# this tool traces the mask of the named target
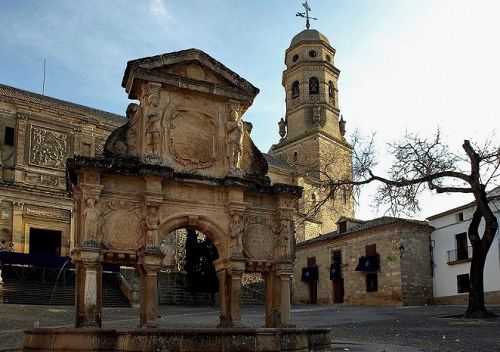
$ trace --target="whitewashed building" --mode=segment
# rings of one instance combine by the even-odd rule
[[[433,281],[435,304],[467,304],[468,295],[470,264],[472,253],[472,248],[467,235],[468,228],[476,205],[472,202],[462,206],[428,217],[429,224],[436,229],[431,234],[432,255],[434,274],[434,283]],[[500,245],[498,231],[486,259],[484,274],[485,304],[500,303]],[[490,205],[494,211],[500,224],[500,186],[488,193],[491,200]],[[481,223],[480,235],[485,224]]]

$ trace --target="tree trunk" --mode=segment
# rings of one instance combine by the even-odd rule
[[[497,315],[485,309],[484,298],[484,268],[488,251],[490,246],[484,244],[484,234],[483,236],[483,240],[473,246],[473,254],[470,269],[470,290],[469,294],[468,307],[463,317],[476,319],[485,318],[493,318]]]

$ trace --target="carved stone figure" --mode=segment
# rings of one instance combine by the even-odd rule
[[[87,205],[83,213],[83,223],[84,227],[83,232],[83,236],[85,241],[91,240],[96,241],[97,231],[98,217],[99,213],[95,206],[96,201],[90,197],[86,202]]]
[[[243,236],[244,234],[244,223],[242,217],[242,215],[234,211],[231,216],[231,222],[229,231],[233,244],[233,255],[235,254],[239,256],[244,256]]]
[[[231,106],[230,115],[230,119],[227,123],[228,135],[228,152],[230,163],[230,169],[232,172],[241,170],[241,162],[243,151],[243,145],[244,125],[239,112],[239,106]]]
[[[160,221],[157,215],[158,208],[154,206],[148,206],[148,214],[145,219],[146,229],[146,245],[157,247],[159,245],[158,241],[159,235],[159,229]]]
[[[290,220],[286,219],[281,219],[280,222],[281,250],[281,257],[284,259],[289,259],[291,255],[291,250],[290,246],[292,233],[291,232]]]
[[[149,149],[149,153],[158,157],[160,153],[161,123],[162,116],[159,107],[159,100],[160,98],[159,93],[161,85],[152,83],[149,83],[147,87],[148,92],[147,95],[147,104],[145,117],[146,119],[146,131],[147,145]]]
[[[319,127],[321,116],[321,107],[317,106],[318,107],[313,107],[313,122],[315,127]]]

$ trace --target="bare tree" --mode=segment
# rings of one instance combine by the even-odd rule
[[[358,132],[352,136],[353,154],[353,178],[338,177],[325,170],[320,171],[323,181],[319,183],[321,188],[327,191],[324,198],[318,201],[313,211],[317,211],[328,199],[338,197],[347,191],[356,196],[362,186],[375,182],[380,182],[374,201],[377,206],[387,205],[393,214],[412,214],[420,210],[419,197],[423,191],[428,190],[440,193],[469,193],[473,195],[476,207],[467,233],[473,250],[470,273],[470,289],[468,307],[463,317],[473,318],[494,317],[494,314],[486,310],[484,303],[484,293],[483,274],[486,257],[498,228],[498,224],[487,195],[487,186],[497,185],[500,177],[500,146],[487,142],[482,148],[465,139],[462,147],[464,152],[460,154],[452,153],[442,139],[439,129],[432,138],[425,138],[415,134],[407,134],[400,140],[389,144],[389,151],[395,160],[385,176],[376,175],[373,170],[377,163],[375,157],[375,149],[373,138],[362,138]],[[484,229],[480,235],[480,221],[484,220]]]

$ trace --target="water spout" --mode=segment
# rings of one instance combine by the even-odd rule
[[[61,267],[57,276],[56,279],[52,292],[50,300],[49,305],[52,305],[53,296],[55,292],[58,282],[59,278],[61,274],[68,262],[70,262],[71,259],[69,257]]]

